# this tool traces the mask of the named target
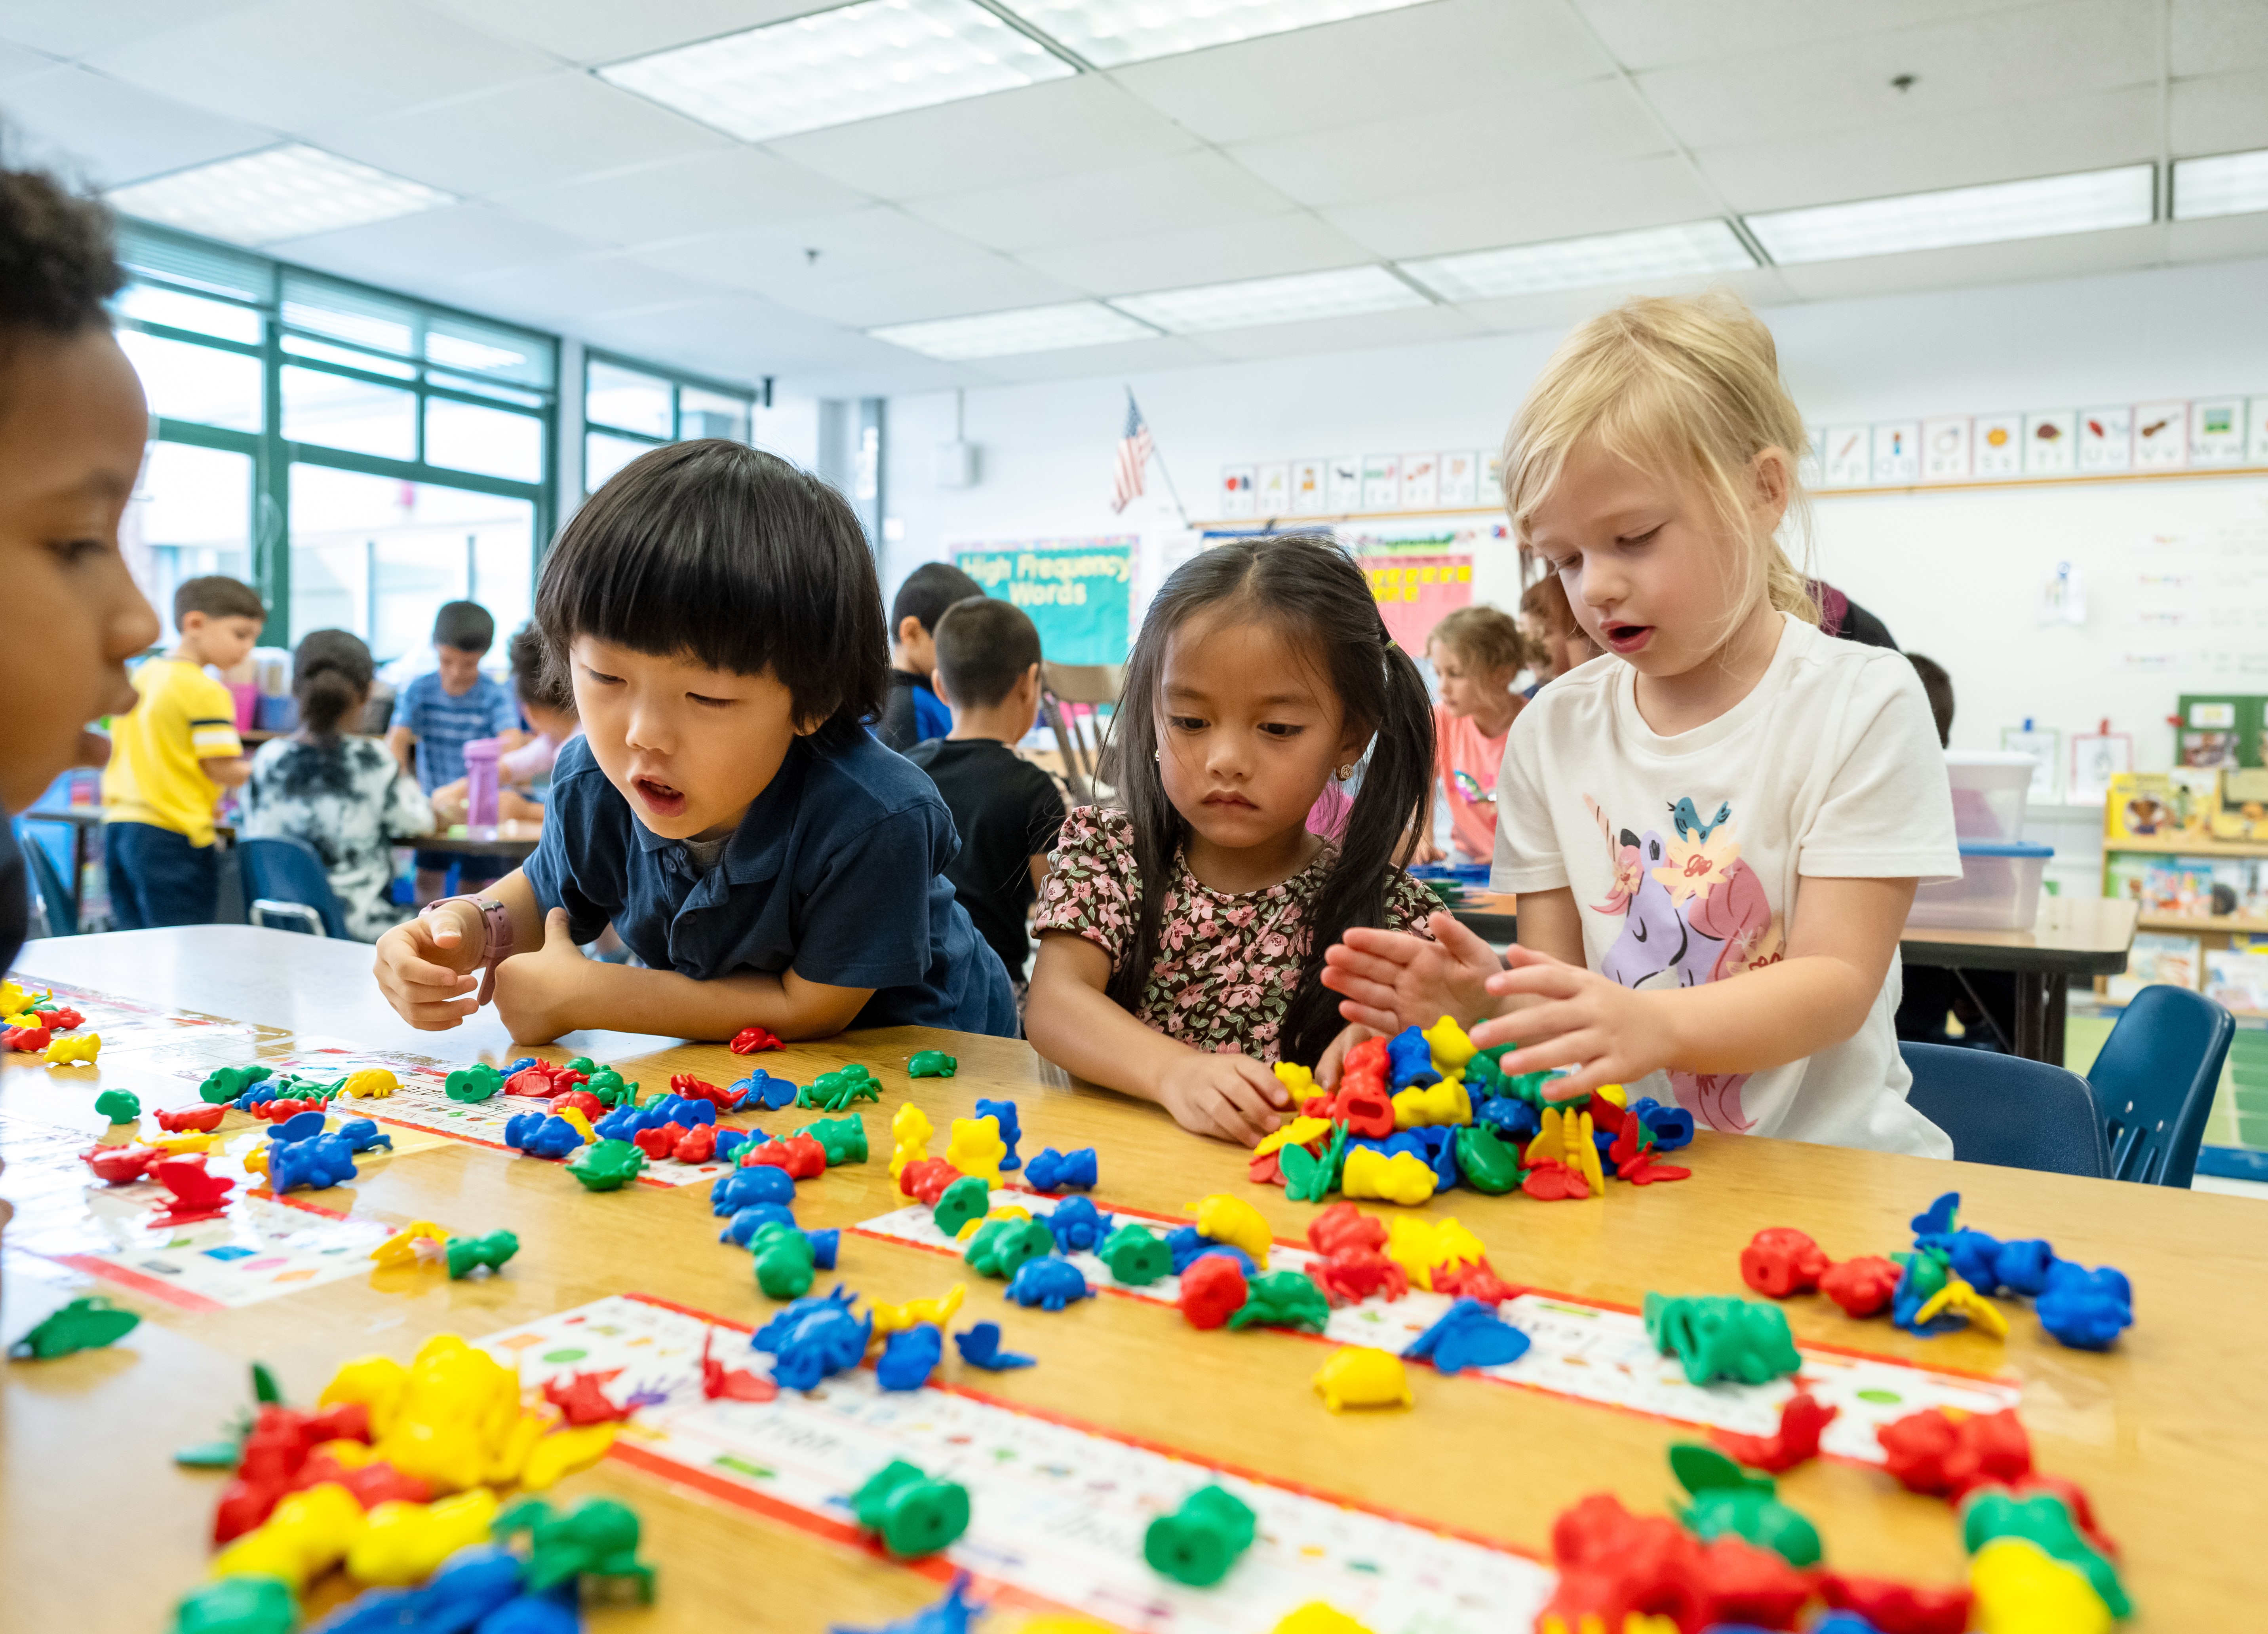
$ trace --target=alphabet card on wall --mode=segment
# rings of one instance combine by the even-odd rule
[[[2023,422],[2021,415],[1978,416],[1973,423],[1971,443],[1971,473],[1979,479],[2018,476],[2022,473]]]
[[[1297,514],[1317,514],[1328,510],[1328,462],[1321,460],[1293,460],[1291,468],[1292,476],[1291,511]]]
[[[1395,510],[1400,507],[1400,461],[1395,456],[1375,454],[1365,456],[1363,463],[1363,509],[1373,511]]]
[[[1477,454],[1472,451],[1450,451],[1440,455],[1439,503],[1445,507],[1468,507],[1476,504],[1479,463]]]
[[[2268,465],[2268,397],[2253,397],[2250,402],[2247,461],[2255,465]]]
[[[2079,468],[2083,471],[2111,471],[2129,469],[2132,464],[2133,418],[2132,408],[2121,406],[2086,409],[2080,415]]]
[[[1925,419],[1921,430],[1924,478],[1932,481],[1961,481],[1970,476],[1971,422],[1966,416]]]
[[[1400,504],[1403,509],[1431,509],[1439,504],[1439,455],[1430,453],[1403,454],[1401,458],[1401,486]]]
[[[1232,518],[1248,518],[1255,514],[1256,493],[1256,467],[1249,465],[1225,467],[1222,475],[1221,501],[1223,516]]]
[[[2026,415],[2024,470],[2027,475],[2066,474],[2075,468],[2078,443],[2078,415],[2072,410]]]
[[[1336,456],[1329,460],[1327,472],[1328,509],[1330,512],[1344,513],[1361,509],[1363,496],[1362,462],[1360,456]]]
[[[2188,402],[2170,401],[2140,405],[2136,411],[2134,423],[2133,463],[2136,468],[2176,468],[2188,464]]]
[[[1255,482],[1256,492],[1255,514],[1266,519],[1289,514],[1291,508],[1291,468],[1287,462],[1260,464],[1256,467]]]
[[[1876,483],[1909,484],[1918,480],[1920,469],[1918,449],[1921,428],[1918,420],[1875,425],[1873,429],[1873,481]]]
[[[2235,397],[2197,401],[2191,406],[2190,435],[2190,463],[2199,466],[2241,465],[2244,457],[2245,400]]]
[[[1861,487],[1872,481],[1871,428],[1864,425],[1843,425],[1828,428],[1824,443],[1823,465],[1823,484],[1831,488]]]

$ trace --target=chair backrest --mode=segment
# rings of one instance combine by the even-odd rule
[[[2235,1031],[2234,1019],[2219,1002],[2186,989],[2155,983],[2141,989],[2127,1005],[2087,1074],[2096,1099],[2109,1150],[2111,1178],[2184,1188],[2191,1184],[2202,1136]]]
[[[75,905],[64,876],[45,843],[20,822],[14,830],[18,845],[27,862],[32,883],[39,898],[48,936],[77,935],[78,924]]]
[[[2103,1133],[2088,1081],[2061,1067],[2013,1056],[1951,1046],[1902,1042],[1898,1049],[1914,1076],[1909,1102],[1951,1137],[1958,1159],[2102,1179],[2109,1173]]]
[[[1064,762],[1064,777],[1078,804],[1092,803],[1099,781],[1102,736],[1096,705],[1116,705],[1123,686],[1123,666],[1072,666],[1042,663],[1042,710],[1057,739]]]
[[[284,837],[239,839],[237,850],[246,901],[256,904],[262,901],[301,905],[315,911],[327,935],[344,940],[348,936],[342,908],[331,888],[320,857],[306,842]]]

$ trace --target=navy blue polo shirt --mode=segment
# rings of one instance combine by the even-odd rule
[[[523,869],[541,906],[567,909],[578,944],[593,940],[609,921],[646,965],[708,981],[747,970],[780,975],[792,967],[808,982],[875,990],[851,1027],[917,1025],[1012,1037],[1019,1032],[1012,993],[998,957],[977,933],[943,872],[960,847],[947,808],[924,773],[862,732],[849,745],[819,751],[798,739],[774,779],[751,806],[715,868],[701,876],[685,845],[647,830],[597,764],[584,737],[563,746],[554,767],[541,842]]]

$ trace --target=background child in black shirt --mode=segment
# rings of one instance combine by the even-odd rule
[[[1025,612],[1005,600],[980,596],[954,603],[937,622],[934,637],[937,688],[952,711],[950,735],[917,744],[907,756],[928,771],[949,808],[962,844],[946,872],[978,931],[999,954],[1020,997],[1030,947],[1026,922],[1066,809],[1054,781],[1009,747],[1032,728],[1039,699],[1041,646],[1037,631]]]

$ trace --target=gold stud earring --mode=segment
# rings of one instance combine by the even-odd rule
[[[1336,773],[1337,781],[1344,782],[1350,779],[1355,769],[1352,763],[1340,767]]]

